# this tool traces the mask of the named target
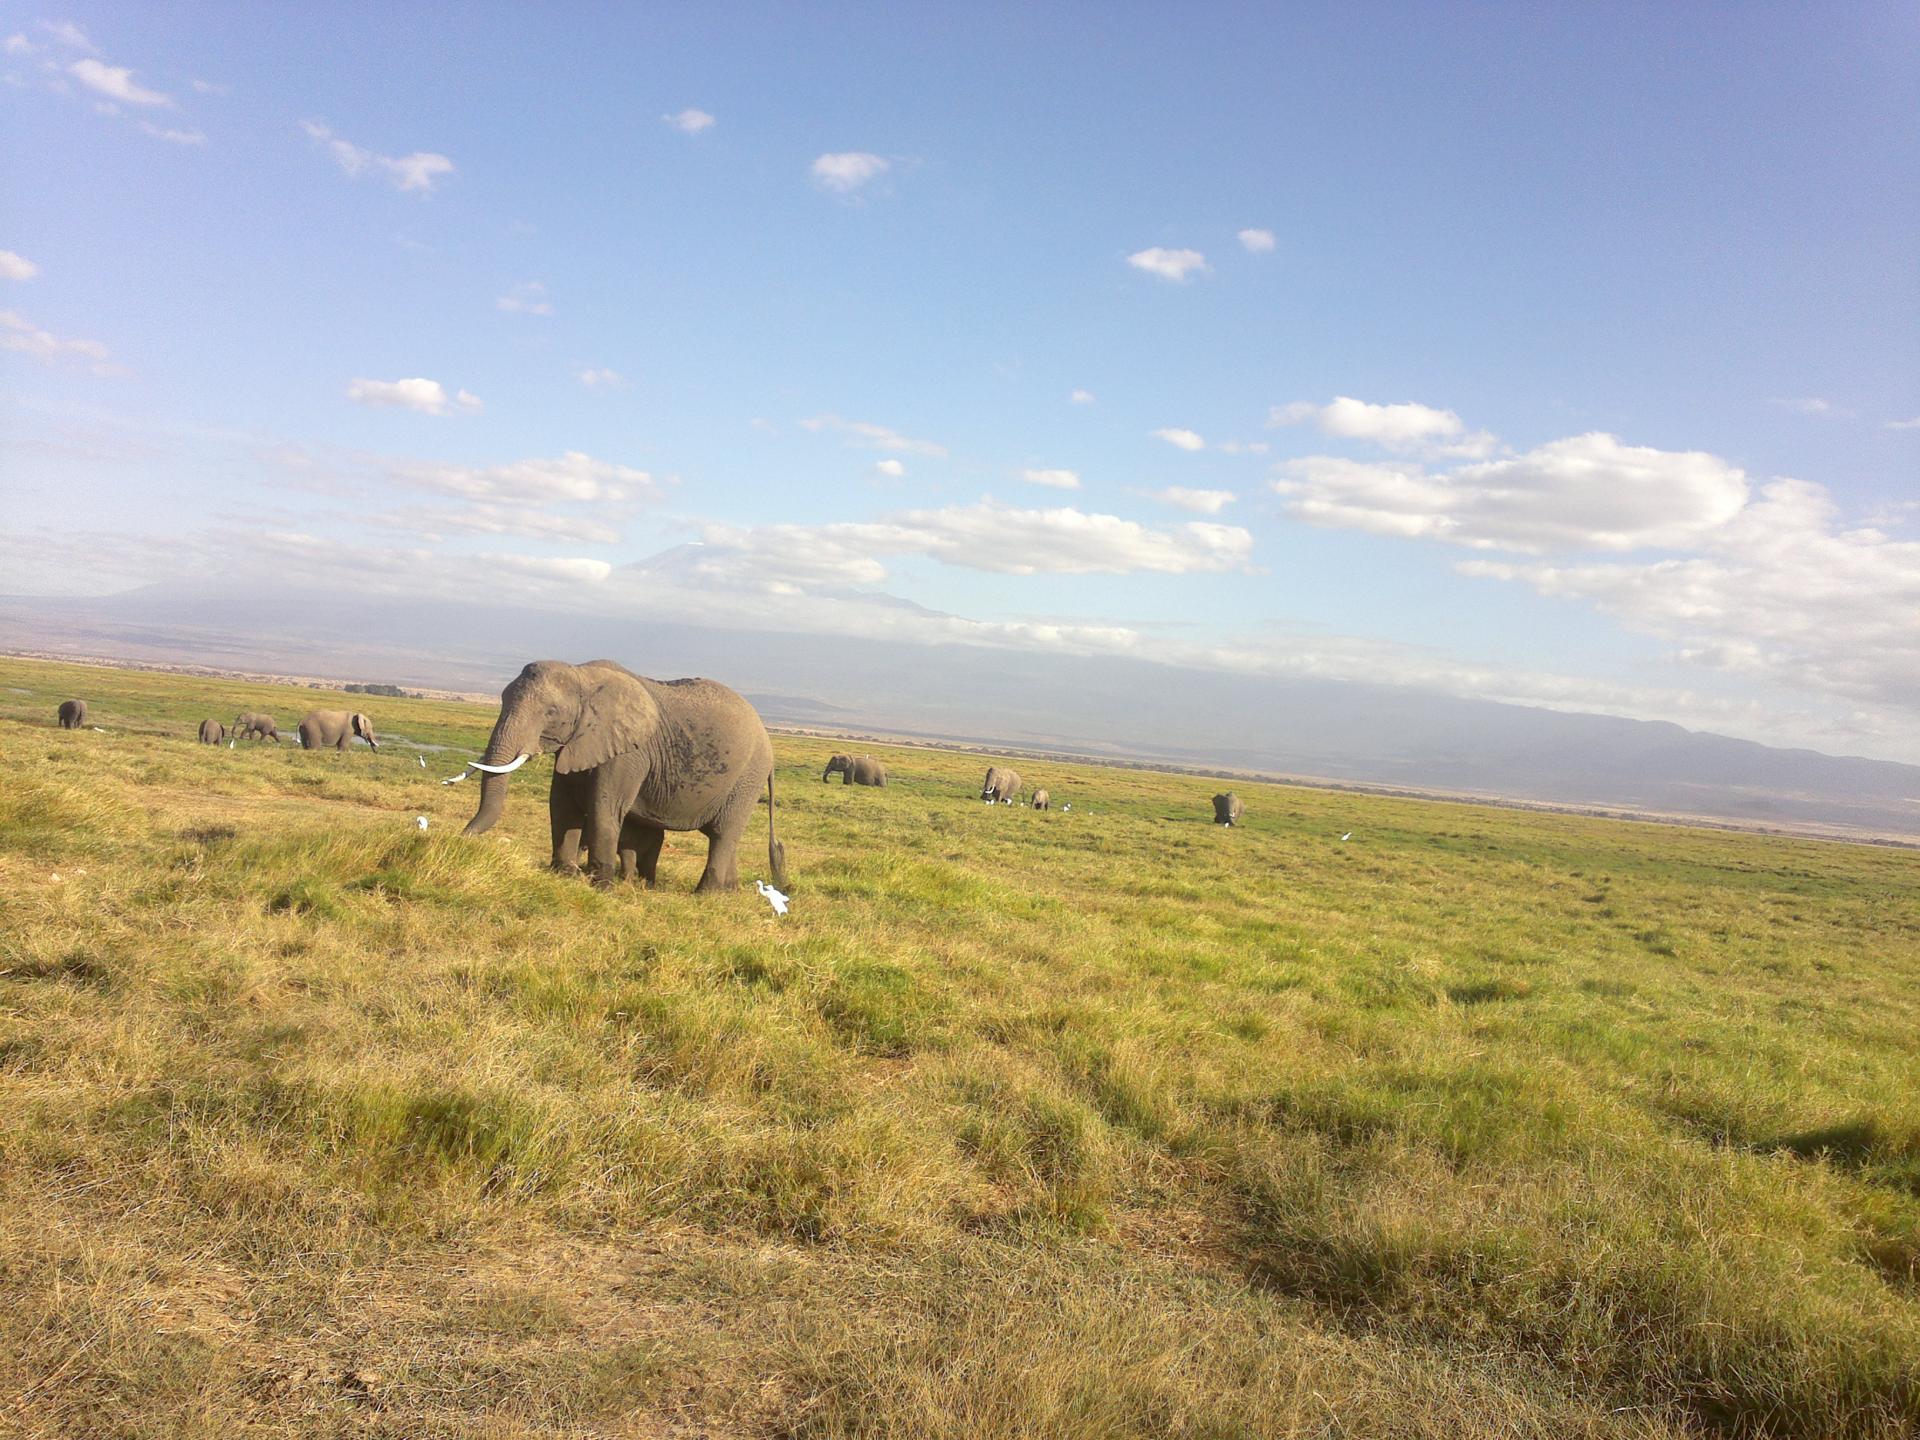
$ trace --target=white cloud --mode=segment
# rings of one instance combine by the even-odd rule
[[[610,368],[583,368],[577,372],[576,377],[581,385],[590,391],[603,392],[624,389],[627,384],[625,377]]]
[[[1154,430],[1151,434],[1180,449],[1191,452],[1202,451],[1205,447],[1205,440],[1194,431],[1181,428],[1169,427]]]
[[[1397,452],[1418,451],[1439,455],[1479,458],[1491,453],[1497,441],[1488,432],[1468,432],[1457,413],[1416,403],[1373,404],[1342,395],[1325,406],[1300,401],[1270,410],[1268,424],[1277,427],[1312,421],[1322,433],[1337,438],[1359,440]]]
[[[1208,268],[1203,253],[1189,249],[1171,249],[1156,247],[1127,255],[1127,264],[1172,282],[1184,282],[1192,273],[1204,273]]]
[[[1651,562],[1565,565],[1468,562],[1458,568],[1472,576],[1523,581],[1545,595],[1586,600],[1633,628],[1674,641],[1676,660],[1775,683],[1793,690],[1815,690],[1869,704],[1895,706],[1911,717],[1920,714],[1920,542],[1898,541],[1873,528],[1843,528],[1831,496],[1820,484],[1787,479],[1766,484],[1759,497],[1717,529],[1699,537],[1699,554]]]
[[[1850,418],[1854,412],[1838,406],[1826,399],[1817,397],[1783,397],[1775,399],[1773,403],[1778,407],[1817,418]]]
[[[529,281],[514,285],[507,294],[498,297],[495,304],[499,310],[509,313],[519,313],[545,317],[553,314],[552,304],[547,298],[546,286],[539,281]]]
[[[674,114],[661,116],[663,121],[678,132],[690,135],[695,135],[713,126],[716,122],[714,115],[695,108],[688,108]]]
[[[659,483],[647,472],[600,460],[581,452],[570,451],[556,458],[532,458],[486,468],[427,462],[401,462],[390,465],[385,473],[392,482],[469,499],[533,505],[570,502],[628,502],[657,500],[662,493]]]
[[[873,467],[874,471],[886,477],[897,479],[905,477],[906,471],[904,463],[896,459],[889,458],[876,461]]]
[[[30,280],[39,274],[39,266],[30,260],[14,252],[0,250],[0,279],[19,281]]]
[[[1155,490],[1135,491],[1145,497],[1197,513],[1217,515],[1238,498],[1234,492],[1214,489],[1198,489],[1176,486],[1170,486]]]
[[[39,29],[59,44],[88,53],[98,53],[88,37],[79,27],[68,21],[53,22],[44,19],[37,22]]]
[[[1031,468],[1020,471],[1020,477],[1029,483],[1054,488],[1072,490],[1081,488],[1081,477],[1074,470],[1055,468]]]
[[[11,56],[22,56],[34,53],[36,48],[25,34],[16,32],[5,39],[3,47],[4,53]]]
[[[1258,441],[1254,442],[1224,441],[1217,444],[1214,448],[1223,454],[1236,455],[1244,454],[1261,455],[1269,453],[1271,447],[1265,442]]]
[[[38,327],[15,312],[0,312],[0,350],[21,354],[51,365],[72,361],[82,364],[91,373],[102,378],[126,374],[125,368],[112,362],[107,347],[99,342],[85,339],[63,339]]]
[[[132,79],[133,72],[129,68],[109,66],[94,58],[86,58],[68,65],[67,72],[86,86],[121,103],[151,107],[171,107],[174,103],[171,97],[159,92],[146,89]]]
[[[157,126],[149,121],[142,120],[139,125],[143,132],[153,137],[175,144],[186,146],[205,145],[207,137],[202,131],[195,129],[187,130]]]
[[[1624,446],[1612,435],[1596,432],[1556,441],[1519,456],[1433,474],[1412,463],[1364,463],[1325,455],[1284,462],[1272,488],[1288,499],[1290,512],[1309,523],[1407,537],[1429,538],[1470,547],[1536,553],[1560,550],[1622,551],[1639,548],[1687,548],[1737,514],[1748,497],[1745,473],[1710,454]]]
[[[848,445],[935,457],[945,457],[948,453],[944,447],[932,442],[912,439],[888,428],[871,422],[845,420],[833,413],[800,420],[801,427],[811,432],[833,432],[846,436]]]
[[[417,151],[402,157],[385,156],[337,137],[325,125],[306,120],[301,127],[312,139],[323,146],[350,178],[371,174],[384,178],[402,192],[417,191],[423,195],[430,194],[441,179],[454,173],[455,166],[448,157],[435,153]]]
[[[852,193],[888,171],[892,162],[881,156],[866,152],[823,153],[812,162],[811,173],[816,183],[829,190],[843,194]]]
[[[1247,228],[1237,231],[1237,237],[1244,248],[1250,253],[1261,253],[1272,252],[1276,247],[1276,237],[1272,231],[1258,228]]]
[[[820,525],[708,526],[703,539],[714,553],[702,561],[702,573],[712,577],[778,581],[789,585],[878,583],[887,576],[881,557],[923,556],[954,566],[1012,575],[1055,574],[1216,573],[1245,568],[1251,555],[1252,537],[1242,528],[1194,521],[1159,531],[1112,515],[1087,513],[1071,507],[1041,510],[1007,507],[984,501],[973,505],[901,512],[876,521]]]
[[[1095,403],[1096,398],[1092,391],[1082,388],[1075,388],[1069,396],[1070,403],[1078,405],[1090,405]]]
[[[441,417],[462,413],[477,413],[483,407],[480,399],[464,389],[450,397],[439,381],[423,378],[409,378],[392,381],[382,381],[356,378],[350,382],[346,393],[349,400],[372,407],[403,408],[430,416]]]
[[[229,86],[196,78],[190,81],[191,88],[197,93],[216,96],[223,96],[229,93]]]
[[[1897,421],[1890,421],[1885,423],[1885,428],[1892,430],[1907,430],[1920,429],[1920,415],[1910,419]]]
[[[610,545],[619,541],[620,531],[595,518],[560,514],[547,510],[482,502],[455,509],[420,507],[372,513],[364,517],[365,523],[404,531],[422,540],[437,541],[451,535],[507,535],[530,539]]]

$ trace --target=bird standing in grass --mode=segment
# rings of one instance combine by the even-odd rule
[[[789,905],[789,897],[765,882],[756,880],[756,892],[766,899],[777,915],[786,915]]]

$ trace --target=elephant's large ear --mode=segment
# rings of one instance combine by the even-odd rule
[[[615,671],[586,669],[579,723],[570,739],[560,748],[555,758],[555,774],[567,774],[594,768],[621,754],[638,748],[654,734],[660,716],[654,700],[636,676]]]

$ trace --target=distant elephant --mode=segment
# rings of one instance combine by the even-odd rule
[[[68,699],[60,704],[57,711],[59,728],[71,730],[83,728],[87,720],[88,707],[86,701],[78,699]]]
[[[992,766],[986,773],[980,798],[990,803],[999,802],[1011,802],[1019,793],[1022,787],[1021,779],[1017,772],[998,766]]]
[[[198,734],[199,743],[210,745],[218,745],[227,738],[227,729],[219,722],[210,718],[202,721]]]
[[[229,730],[230,738],[269,739],[278,744],[281,738],[273,718],[265,713],[244,712],[237,716]]]
[[[858,785],[876,787],[884,787],[888,781],[886,767],[871,757],[864,755],[856,757],[848,754],[840,753],[830,757],[822,776],[822,783],[836,773],[843,775],[843,785]]]
[[[1048,790],[1042,788],[1036,790],[1032,797],[1031,808],[1044,811],[1050,809],[1050,794]]]
[[[508,773],[548,746],[557,752],[549,798],[553,867],[561,872],[578,872],[581,841],[586,841],[594,884],[608,887],[620,874],[652,885],[666,830],[701,832],[710,843],[698,891],[738,888],[737,847],[764,787],[769,807],[768,859],[775,885],[785,888],[784,852],[774,834],[773,752],[764,724],[747,700],[719,682],[696,678],[663,682],[641,677],[608,660],[579,665],[542,660],[528,665],[503,691],[501,711],[486,748],[480,807],[463,833],[476,836],[494,826],[504,809]]]
[[[346,750],[354,736],[364,738],[373,750],[379,749],[369,719],[364,713],[330,709],[310,711],[299,724],[297,732],[304,749],[331,748]]]
[[[1237,825],[1243,815],[1244,805],[1233,791],[1213,796],[1213,802],[1216,824],[1231,827]]]

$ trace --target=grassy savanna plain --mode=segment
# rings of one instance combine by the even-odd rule
[[[778,920],[756,895],[693,896],[704,840],[670,836],[659,889],[601,891],[545,871],[547,759],[520,771],[500,830],[463,841],[478,786],[441,787],[490,727],[492,708],[0,659],[0,1433],[55,1436],[822,1436],[1896,1436],[1920,1421],[1920,855],[1905,851],[1244,783],[1245,828],[1212,827],[1206,779],[1019,761],[1055,798],[1050,815],[978,804],[982,756],[899,749],[884,792],[818,783],[829,742],[777,736],[779,825],[793,874],[793,913]],[[197,721],[264,707],[286,730],[318,704],[366,707],[384,739],[381,753],[195,745]],[[105,733],[54,729],[54,705],[73,693]],[[763,819],[742,845],[743,874],[765,875]]]

